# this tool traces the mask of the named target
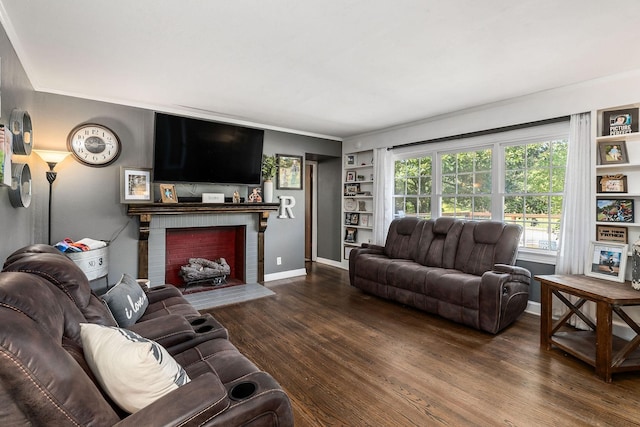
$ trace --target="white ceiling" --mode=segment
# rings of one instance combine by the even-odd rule
[[[0,19],[36,90],[173,112],[177,112],[337,138],[364,133],[463,109],[640,68],[640,0],[627,0],[411,0],[0,0]]]

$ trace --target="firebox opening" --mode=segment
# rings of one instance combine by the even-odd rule
[[[188,264],[190,258],[202,258],[210,260],[224,258],[231,269],[230,273],[227,277],[227,283],[245,283],[245,245],[246,225],[236,226],[199,227],[187,228],[170,228],[166,230],[165,282],[180,287],[185,285],[183,278],[179,275],[181,266]]]

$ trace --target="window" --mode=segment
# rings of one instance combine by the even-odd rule
[[[504,221],[519,224],[523,227],[524,231],[521,245],[527,248],[550,250],[556,251],[560,225],[566,166],[568,142],[566,138],[547,141],[506,146],[503,153],[505,166],[504,177]]]
[[[520,246],[531,257],[552,253],[558,246],[568,147],[568,121],[554,124],[480,136],[461,140],[452,140],[425,145],[423,152],[398,152],[394,165],[394,217],[406,215],[427,218],[442,216],[479,220],[495,219],[520,225],[524,228]]]
[[[432,188],[432,159],[430,155],[425,157],[415,158],[395,161],[394,174],[394,217],[407,216],[415,216],[428,219],[431,218]]]
[[[442,198],[441,196],[440,216],[452,216],[458,218],[481,220],[491,219],[492,191],[492,149],[483,149],[482,150],[461,152],[441,155],[440,162]]]

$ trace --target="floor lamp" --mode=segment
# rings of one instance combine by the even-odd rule
[[[47,181],[49,182],[48,216],[48,242],[51,246],[51,217],[52,195],[52,187],[58,173],[54,171],[55,166],[70,154],[69,152],[65,151],[41,150],[34,149],[33,151],[41,157],[49,166],[49,171],[46,172]]]

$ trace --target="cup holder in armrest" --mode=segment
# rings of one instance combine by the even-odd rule
[[[253,382],[242,382],[233,386],[230,391],[229,395],[232,400],[243,400],[248,398],[254,395],[257,389],[257,384]]]
[[[196,328],[195,331],[197,333],[205,333],[210,331],[214,329],[215,328],[211,325],[203,325],[203,326]]]
[[[200,317],[190,320],[190,324],[193,326],[196,326],[204,324],[207,320],[207,318],[203,317]]]

